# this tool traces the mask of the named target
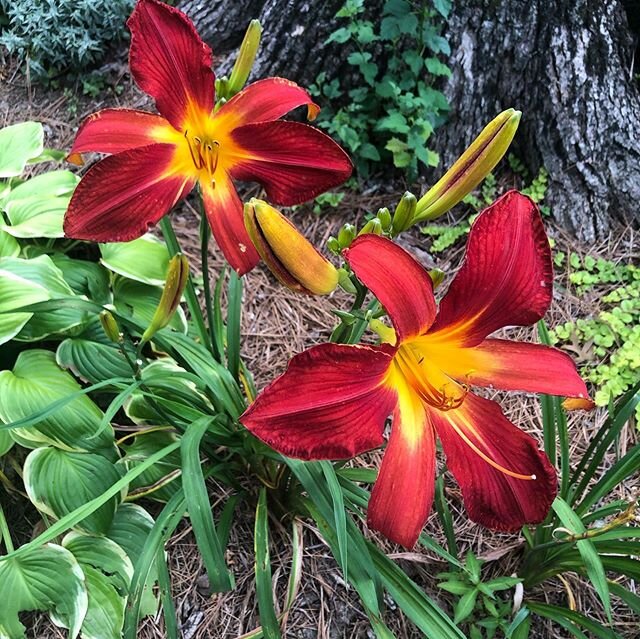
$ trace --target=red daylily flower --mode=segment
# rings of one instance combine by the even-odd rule
[[[588,392],[571,359],[556,348],[487,337],[502,326],[532,324],[544,316],[552,297],[552,267],[549,245],[537,207],[530,199],[512,190],[477,217],[470,233],[464,262],[437,310],[430,276],[414,258],[389,240],[373,235],[360,236],[344,254],[353,271],[383,304],[396,329],[386,328],[391,337],[379,346],[322,344],[294,357],[285,373],[266,388],[240,419],[252,433],[283,454],[304,459],[348,458],[381,445],[386,418],[393,412],[391,434],[368,508],[368,525],[409,549],[414,545],[430,511],[434,490],[436,436],[440,439],[450,469],[460,485],[470,519],[496,530],[515,531],[525,524],[543,521],[556,494],[556,471],[533,438],[517,429],[503,414],[498,404],[469,392],[471,386],[530,391],[584,398]]]
[[[182,12],[157,0],[139,0],[128,22],[131,33],[130,68],[136,83],[155,100],[159,115],[128,109],[105,109],[92,115],[81,125],[69,156],[73,160],[90,151],[113,154],[94,165],[81,180],[73,196],[64,221],[65,234],[72,238],[101,242],[128,241],[138,237],[159,220],[199,182],[202,192],[206,214],[216,241],[233,268],[243,275],[260,260],[244,228],[242,206],[232,180],[250,180],[262,183],[270,200],[281,205],[295,205],[347,180],[353,167],[345,152],[328,136],[305,124],[277,120],[291,110],[306,104],[310,118],[319,111],[307,92],[290,81],[271,77],[250,85],[214,112],[215,94],[211,50],[198,35],[192,23]]]

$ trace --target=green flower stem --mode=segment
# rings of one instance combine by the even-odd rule
[[[9,529],[4,513],[4,511],[0,503],[0,532],[6,548],[7,554],[14,552],[14,548]]]
[[[185,295],[191,317],[195,323],[196,329],[202,343],[205,347],[211,350],[211,341],[205,325],[204,316],[200,307],[195,288],[191,274],[189,274],[187,284],[185,291]],[[169,250],[171,256],[175,255],[180,252],[180,247],[172,225],[169,216],[165,215],[160,222],[162,233]]]
[[[214,314],[212,300],[210,278],[208,264],[209,262],[208,249],[210,237],[210,228],[205,214],[203,208],[202,198],[200,195],[200,224],[201,258],[204,294],[209,334],[211,341],[211,351],[213,356],[218,362],[222,362],[222,353],[218,353],[217,343],[215,336]]]

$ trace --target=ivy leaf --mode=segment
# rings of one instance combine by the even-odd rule
[[[25,627],[20,623],[19,613],[24,611],[41,610],[50,611],[69,628],[69,636],[73,638],[77,637],[88,607],[88,599],[83,572],[78,563],[69,551],[59,545],[47,544],[18,557],[0,558],[0,601],[2,601],[2,616],[0,620],[0,635],[16,639],[25,638]]]

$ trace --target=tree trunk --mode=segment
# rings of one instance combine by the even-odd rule
[[[445,166],[454,160],[479,130],[501,110],[513,106],[524,112],[514,149],[534,175],[543,165],[550,173],[547,200],[557,221],[588,242],[606,234],[614,221],[637,223],[640,218],[640,90],[633,72],[633,43],[622,1],[633,10],[639,0],[460,0],[454,2],[447,33],[453,53],[448,62],[453,74],[444,89],[451,106],[450,120],[433,136]],[[349,47],[323,44],[337,26],[334,16],[345,0],[312,1],[308,0],[183,0],[179,6],[193,19],[203,38],[213,46],[218,74],[227,73],[248,22],[258,16],[264,27],[263,41],[252,78],[281,75],[308,87],[322,70],[329,78],[347,78],[354,68],[346,63]],[[367,12],[374,22],[381,14],[384,0],[366,0]]]
[[[452,161],[482,126],[501,110],[512,106],[524,112],[515,150],[534,173],[543,165],[550,173],[547,198],[556,220],[584,240],[591,241],[606,234],[613,220],[638,223],[640,216],[640,92],[632,70],[634,45],[622,4],[617,0],[468,0],[455,3],[448,29],[453,54],[449,62],[453,75],[445,90],[452,108],[450,120],[436,135],[445,163]]]
[[[228,0],[184,0],[178,5],[194,22],[203,39],[211,45],[218,62],[216,70],[219,75],[229,73],[235,51],[240,44],[246,27],[251,19],[258,18],[263,26],[263,38],[251,78],[274,76],[286,77],[306,87],[314,82],[321,71],[326,71],[329,79],[353,73],[353,68],[345,61],[352,48],[336,45],[324,45],[325,41],[336,28],[335,14],[344,4],[344,0],[326,0],[322,3],[315,0],[247,0],[243,2]],[[383,0],[367,0],[367,14],[379,15],[384,4]]]

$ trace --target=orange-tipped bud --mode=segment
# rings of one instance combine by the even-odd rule
[[[571,411],[580,410],[590,411],[594,409],[596,405],[592,400],[588,398],[584,398],[568,397],[562,403],[563,408],[567,411]]]
[[[433,220],[446,212],[459,202],[470,192],[489,174],[506,152],[517,130],[522,113],[513,109],[508,109],[499,115],[483,129],[480,134],[446,173],[418,202],[414,221]]]
[[[143,342],[150,340],[157,332],[169,324],[180,303],[185,288],[188,280],[189,270],[189,266],[187,258],[181,254],[176,254],[169,262],[166,279],[162,295],[151,322],[141,338]]]
[[[246,83],[253,66],[260,42],[262,30],[261,23],[257,20],[252,20],[247,29],[239,51],[238,55],[227,84],[225,97],[228,99],[232,97],[242,89]]]
[[[244,206],[245,227],[256,249],[267,266],[283,285],[295,291],[315,295],[328,294],[337,288],[339,278],[337,269],[325,258],[317,250],[296,228],[293,224],[276,209],[264,202],[254,198]]]
[[[118,343],[122,341],[123,337],[116,320],[110,311],[104,309],[98,316],[104,332],[109,340],[115,343]]]

